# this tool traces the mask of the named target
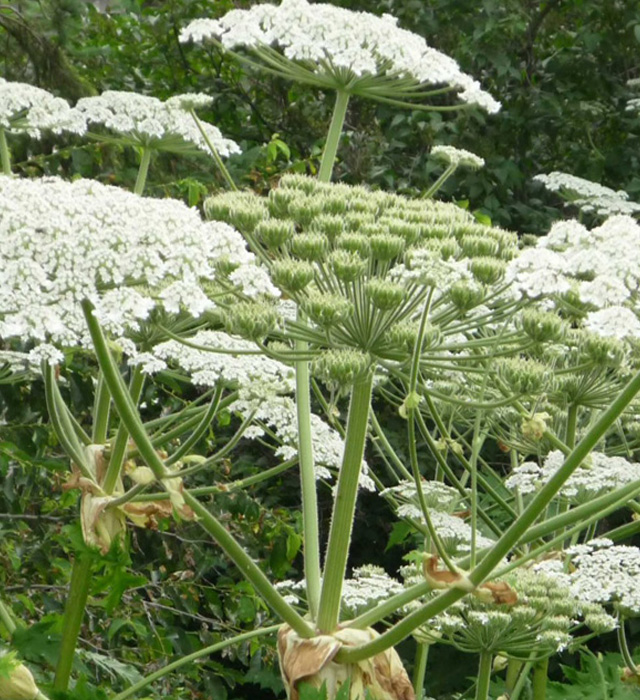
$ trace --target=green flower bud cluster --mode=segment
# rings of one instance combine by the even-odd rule
[[[227,331],[232,335],[236,335],[246,339],[261,342],[278,326],[279,317],[274,307],[266,303],[258,302],[243,302],[230,305],[224,314],[224,320]]]
[[[212,197],[205,203],[206,216],[227,221],[243,232],[252,250],[269,270],[271,281],[305,312],[314,325],[304,331],[313,351],[331,347],[355,348],[380,359],[407,360],[415,346],[415,323],[433,290],[437,291],[434,308],[439,308],[450,323],[484,302],[489,287],[502,283],[506,261],[517,251],[516,235],[477,223],[469,213],[454,205],[428,200],[411,200],[403,196],[340,184],[329,184],[296,174],[284,176],[266,198],[247,193],[228,193]],[[440,330],[430,325],[423,344],[424,351],[440,343]],[[253,330],[255,319],[238,326],[238,332],[260,336],[264,328]],[[230,318],[240,313],[232,310]]]
[[[432,624],[435,629],[444,633],[455,646],[470,653],[488,652],[493,654],[498,653],[517,659],[527,659],[532,652],[544,657],[568,647],[572,640],[571,632],[580,624],[576,621],[582,616],[586,625],[594,631],[603,632],[616,628],[616,620],[608,614],[601,605],[582,602],[571,593],[566,575],[560,570],[538,570],[536,566],[517,569],[505,577],[504,581],[517,595],[517,602],[511,605],[489,602],[480,597],[470,596],[450,607],[447,612],[435,618]]]
[[[523,311],[518,320],[518,325],[528,338],[537,343],[562,342],[567,334],[568,326],[557,314],[536,309],[527,309]]]
[[[551,379],[549,369],[544,365],[534,360],[522,358],[507,358],[496,360],[495,365],[498,376],[506,385],[508,395],[533,395],[537,394],[547,387]]]
[[[358,350],[350,349],[339,349],[324,351],[312,364],[312,372],[322,381],[333,388],[342,391],[350,387],[370,370],[372,362],[369,355]]]

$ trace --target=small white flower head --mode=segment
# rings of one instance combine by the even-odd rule
[[[256,385],[246,385],[239,399],[230,408],[244,416],[253,415],[256,422],[268,429],[280,445],[275,454],[285,460],[291,459],[297,455],[298,443],[297,411],[295,401],[289,396],[279,395],[265,386],[255,394]],[[315,474],[316,478],[328,480],[332,478],[332,470],[340,470],[344,452],[344,443],[338,432],[315,414],[310,417]],[[359,483],[361,488],[370,491],[375,491],[375,485],[368,473],[368,464],[363,460]],[[256,434],[250,437],[260,437],[268,431],[264,430],[261,434]]]
[[[141,198],[120,189],[85,180],[70,183],[57,178],[30,180],[0,176],[0,263],[2,270],[0,285],[0,336],[65,347],[82,346],[91,347],[80,303],[87,298],[95,307],[95,314],[107,331],[118,337],[137,329],[157,305],[170,312],[187,311],[195,316],[214,306],[201,286],[214,280],[216,267],[221,258],[235,255],[249,266],[253,257],[245,251],[242,237],[228,225],[217,222],[204,223],[196,211],[175,200]],[[36,352],[39,359],[60,360],[60,356],[47,345]]]
[[[571,285],[566,275],[568,265],[564,257],[553,250],[540,247],[526,249],[512,261],[507,270],[506,280],[512,283],[512,288],[516,294],[534,299],[546,296],[561,294],[569,290]]]
[[[534,181],[542,183],[547,190],[558,193],[567,200],[569,204],[576,206],[582,211],[588,213],[595,213],[600,216],[610,216],[616,214],[633,214],[640,211],[640,204],[628,201],[628,194],[623,191],[618,191],[580,177],[561,172],[555,171],[547,175],[541,174],[534,177]]]
[[[588,603],[612,603],[627,615],[640,615],[640,562],[640,551],[637,547],[621,545],[606,546],[606,542],[595,542],[591,541],[571,559],[576,569],[571,573],[571,585],[576,596]]]
[[[575,471],[562,487],[560,494],[575,503],[587,502],[596,496],[619,488],[634,481],[640,480],[640,464],[615,456],[608,456],[599,452],[592,452],[582,465]],[[507,488],[517,490],[523,495],[534,494],[553,477],[563,464],[565,460],[563,453],[557,450],[549,453],[545,459],[542,468],[534,462],[525,462],[514,470],[504,483]]]
[[[263,56],[271,70],[279,70],[269,52],[273,46],[282,51],[289,63],[281,70],[287,78],[296,75],[299,80],[324,88],[348,88],[350,92],[375,98],[383,89],[385,96],[406,99],[407,78],[413,83],[410,87],[445,85],[456,91],[463,102],[477,105],[491,113],[497,112],[501,105],[480,87],[477,81],[462,71],[453,59],[427,45],[423,37],[397,27],[397,20],[389,14],[379,17],[366,12],[356,12],[322,3],[311,4],[305,0],[282,0],[281,5],[258,4],[247,10],[234,9],[218,20],[198,19],[193,21],[181,32],[180,41],[214,39],[227,49],[245,48]],[[282,58],[278,57],[278,65],[282,65]]]
[[[156,98],[135,93],[118,91],[107,91],[98,96],[80,99],[74,109],[90,125],[100,125],[117,134],[130,143],[158,150],[171,151],[183,151],[187,145],[209,153],[206,141],[188,110],[209,105],[213,98],[200,94],[189,94],[175,96],[164,102]],[[233,140],[223,137],[218,128],[206,122],[200,122],[209,140],[221,156],[228,156],[240,152],[240,148]]]
[[[69,132],[81,135],[86,132],[86,124],[82,116],[75,112],[64,99],[56,97],[47,91],[28,84],[17,82],[10,82],[0,78],[0,128],[26,132],[30,135],[39,138],[42,131],[51,131],[57,134],[64,132]]]
[[[637,316],[631,309],[621,306],[613,306],[594,312],[588,314],[585,323],[585,328],[590,331],[602,336],[614,338],[621,340],[635,338],[640,338],[640,321]]]
[[[485,165],[484,159],[465,149],[459,149],[452,146],[442,145],[432,147],[431,156],[435,158],[443,161],[456,167],[466,167],[475,170],[481,168]]]

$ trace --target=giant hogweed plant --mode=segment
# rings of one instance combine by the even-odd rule
[[[494,657],[508,660],[507,687],[516,698],[533,670],[534,697],[544,698],[548,656],[617,626],[629,675],[637,674],[624,636],[624,616],[640,612],[632,583],[637,550],[613,543],[635,531],[635,522],[609,533],[610,540],[589,542],[602,518],[640,496],[638,468],[624,459],[634,443],[634,400],[640,386],[634,355],[635,325],[630,315],[624,332],[600,312],[623,304],[635,320],[633,270],[625,267],[624,294],[607,269],[571,268],[572,228],[534,252],[520,252],[515,234],[479,224],[466,211],[430,198],[456,167],[482,165],[471,153],[440,150],[449,166],[423,199],[329,183],[349,100],[353,96],[420,108],[446,110],[476,105],[495,113],[499,105],[450,60],[387,18],[288,0],[278,7],[266,5],[191,24],[182,38],[213,41],[257,67],[337,93],[334,112],[317,178],[286,175],[266,197],[237,191],[220,160],[236,147],[200,123],[192,112],[205,98],[177,98],[170,104],[108,93],[78,105],[71,119],[101,124],[141,151],[141,166],[135,195],[86,181],[3,179],[1,335],[33,346],[26,356],[16,352],[11,359],[41,366],[51,423],[72,463],[68,486],[81,489],[80,518],[86,543],[106,553],[130,523],[147,528],[166,515],[195,520],[217,542],[282,622],[278,635],[280,666],[289,698],[298,698],[300,682],[326,687],[328,697],[344,694],[394,700],[423,695],[428,648],[432,643],[449,643],[480,656],[475,698],[487,699]],[[220,464],[243,437],[271,442],[287,467],[299,464],[304,539],[304,576],[295,601],[274,584],[200,497],[211,491],[189,489],[189,476]],[[375,570],[346,573],[358,488],[374,487],[415,534],[420,565],[404,570],[405,584]],[[205,207],[208,223],[178,202],[141,199],[152,150],[184,148],[185,143],[209,149],[233,191],[210,198]],[[138,406],[145,378],[169,367],[207,388],[208,405],[198,403],[145,425]],[[76,346],[93,353],[99,365],[91,427],[86,431],[61,398],[55,366]],[[74,562],[54,691],[67,689],[88,594],[91,563],[79,556]],[[237,435],[221,451],[203,458],[190,453],[222,405],[243,416]],[[371,406],[372,392],[397,407],[407,426],[407,462],[396,452]],[[316,497],[317,478],[336,477],[331,526],[322,562]],[[8,657],[10,691],[20,698],[42,695],[23,666]],[[506,481],[483,457],[483,447],[494,437],[510,457],[512,472]],[[224,646],[220,644],[162,668],[115,696],[120,700],[139,692],[165,673]],[[409,680],[394,646],[412,634],[418,642],[413,681]],[[34,101],[20,100],[3,130],[27,124]],[[386,473],[370,472],[363,460],[368,435]],[[426,481],[418,441],[426,445],[437,467]],[[603,236],[580,229],[576,244],[597,248]],[[0,602],[0,618],[10,634],[16,625],[8,603]],[[345,423],[336,412],[340,396],[350,402]],[[0,144],[5,172],[11,167],[5,138]],[[311,412],[312,391],[328,422]],[[632,239],[636,222],[615,221]],[[117,357],[128,356],[128,385]],[[614,295],[602,302],[600,288]]]

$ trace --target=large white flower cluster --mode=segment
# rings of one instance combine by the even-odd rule
[[[472,538],[472,527],[462,518],[452,513],[457,506],[459,510],[465,506],[460,505],[461,495],[454,489],[436,481],[422,481],[422,487],[431,520],[446,549],[454,553],[465,553],[469,551]],[[379,494],[383,497],[392,496],[399,501],[396,513],[398,517],[411,519],[423,523],[424,519],[422,511],[420,507],[415,483],[410,481],[404,481],[396,486],[388,488]],[[478,532],[476,538],[476,545],[481,548],[493,546],[494,541]]]
[[[588,213],[594,213],[600,216],[611,216],[617,214],[623,214],[632,215],[640,211],[640,204],[628,200],[628,195],[624,190],[616,191],[610,188],[580,177],[558,171],[554,171],[548,174],[537,175],[534,180],[540,182],[550,191],[559,193],[568,199],[568,203],[576,206],[582,211]]]
[[[208,146],[197,125],[188,110],[192,107],[201,107],[210,104],[213,98],[200,94],[177,95],[164,102],[156,98],[135,93],[119,91],[107,91],[98,96],[79,99],[74,112],[90,125],[98,124],[141,145],[153,148],[166,148],[166,141],[177,138],[207,152]],[[240,152],[239,146],[233,140],[223,137],[218,128],[203,121],[202,126],[208,138],[220,155],[227,156]]]
[[[630,462],[621,457],[610,456],[597,452],[592,452],[585,462],[569,478],[560,491],[562,496],[575,502],[584,502],[602,493],[618,489],[626,484],[640,480],[640,464]],[[505,482],[507,488],[517,490],[523,495],[535,493],[552,478],[565,461],[563,453],[557,450],[549,453],[545,459],[542,467],[534,462],[525,462],[515,469]]]
[[[381,17],[365,12],[356,12],[326,4],[312,4],[304,0],[282,0],[281,5],[259,4],[247,10],[233,10],[218,20],[198,19],[190,23],[180,34],[181,41],[193,40],[198,42],[210,38],[218,39],[226,49],[241,47],[257,49],[263,46],[275,46],[282,50],[288,60],[314,64],[312,69],[316,75],[347,76],[358,78],[365,76],[397,76],[432,85],[448,85],[460,91],[459,96],[464,102],[476,104],[493,114],[499,110],[500,104],[480,87],[479,83],[461,71],[455,60],[429,46],[422,37],[398,27],[396,18],[388,14]]]
[[[624,613],[636,615],[640,614],[640,553],[640,549],[633,546],[615,545],[609,540],[602,538],[574,548],[572,560],[575,569],[571,576],[571,586],[577,597],[586,602],[614,603],[621,608]]]
[[[175,363],[190,374],[193,384],[201,386],[215,386],[220,382],[242,386],[249,386],[257,384],[266,385],[272,390],[285,393],[294,391],[295,385],[294,373],[292,368],[257,351],[254,343],[217,331],[201,331],[188,340],[190,345],[176,341],[168,341],[154,347],[153,354],[162,361]]]
[[[297,411],[295,401],[292,397],[271,392],[255,392],[255,386],[249,386],[245,392],[241,392],[241,398],[230,407],[245,416],[253,414],[254,420],[264,428],[251,428],[247,435],[253,438],[261,438],[272,434],[280,444],[275,454],[285,460],[293,458],[298,454],[298,434]],[[317,479],[331,479],[333,475],[330,470],[340,470],[344,452],[344,442],[339,433],[316,414],[311,414],[310,421],[314,459],[315,474]],[[369,491],[375,491],[375,485],[368,473],[369,469],[367,463],[363,460],[359,481],[360,487]]]
[[[574,300],[586,305],[585,328],[599,335],[621,339],[640,337],[640,322],[638,318],[637,291],[640,285],[640,225],[630,216],[618,215],[609,218],[600,225],[590,230],[575,220],[555,222],[547,235],[539,238],[535,247],[526,249],[509,264],[506,277],[517,295],[532,298],[555,295],[568,295]]]
[[[80,114],[73,110],[65,100],[55,96],[43,89],[28,84],[17,82],[10,82],[0,78],[0,128],[24,131],[37,138],[41,135],[41,131],[50,130],[57,134],[67,131],[81,135],[86,132],[86,123]]]
[[[0,283],[0,336],[63,346],[90,345],[80,302],[88,298],[96,307],[96,315],[107,330],[117,336],[137,327],[158,303],[171,313],[183,309],[196,316],[213,305],[200,285],[201,280],[213,280],[216,265],[223,259],[235,256],[250,265],[251,255],[243,251],[243,239],[229,225],[218,222],[204,223],[196,211],[175,200],[144,199],[119,189],[84,180],[71,183],[55,178],[23,180],[0,176],[0,257],[2,272]],[[53,361],[61,359],[59,352],[44,344],[39,351]]]

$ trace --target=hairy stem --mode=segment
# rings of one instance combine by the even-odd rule
[[[152,151],[148,148],[142,148],[141,158],[136,181],[133,192],[138,195],[142,195],[145,187]]]
[[[325,182],[330,182],[347,109],[350,95],[346,92],[338,90],[336,96],[333,114],[318,174],[318,180]]]
[[[491,653],[483,650],[480,654],[476,690],[476,700],[488,700],[490,683],[492,668],[492,657]]]
[[[63,626],[63,632],[59,656],[55,672],[53,688],[57,691],[66,691],[68,687],[78,638],[84,616],[91,580],[91,559],[85,555],[77,555],[73,564],[69,592],[64,613]]]
[[[373,372],[368,372],[366,376],[357,381],[353,388],[350,403],[343,459],[338,478],[328,544],[318,618],[318,627],[323,632],[332,632],[338,624],[343,581],[345,573],[354,516],[359,481],[367,432],[373,377]]]
[[[0,159],[2,167],[2,172],[6,175],[12,175],[10,153],[7,142],[5,129],[0,128]]]
[[[412,682],[415,694],[417,700],[421,700],[423,696],[427,663],[430,646],[429,644],[418,642],[416,652]]]
[[[533,700],[545,700],[546,696],[547,682],[548,675],[549,657],[535,663],[534,665],[532,689],[533,689],[533,694],[532,696]]]

